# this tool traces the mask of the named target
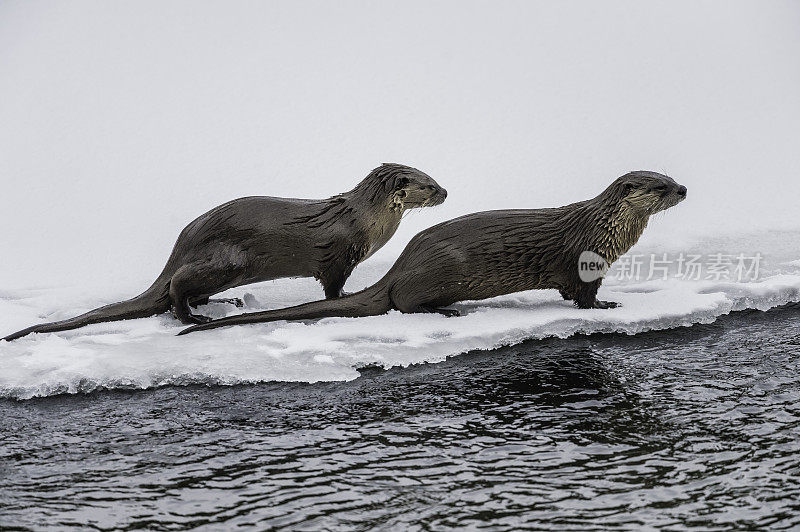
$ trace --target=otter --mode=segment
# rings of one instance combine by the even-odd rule
[[[399,164],[387,163],[375,169],[352,190],[323,200],[293,199],[259,196],[236,199],[212,209],[187,225],[180,234],[164,269],[149,289],[132,299],[102,307],[71,319],[33,326],[5,337],[9,341],[37,332],[63,331],[94,323],[146,317],[171,310],[176,318],[186,324],[208,322],[210,318],[192,312],[191,308],[209,302],[209,296],[237,286],[286,277],[313,277],[320,281],[326,298],[340,298],[345,282],[357,264],[369,257],[392,237],[407,209],[441,204],[447,196],[447,191],[421,170]]]
[[[595,198],[556,208],[487,211],[470,214],[438,224],[417,234],[409,243],[387,274],[375,284],[361,291],[336,300],[312,302],[288,308],[232,316],[187,328],[178,335],[237,324],[330,317],[359,317],[383,314],[389,311],[436,313],[452,316],[458,315],[457,310],[444,308],[461,300],[478,300],[531,289],[556,289],[579,308],[614,308],[617,303],[598,300],[596,296],[602,277],[584,282],[578,272],[582,253],[589,251],[598,255],[609,265],[636,243],[646,226],[650,216],[677,204],[686,198],[687,189],[667,176],[647,171],[634,171],[620,177]]]

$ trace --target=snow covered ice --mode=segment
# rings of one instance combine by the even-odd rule
[[[627,280],[608,275],[597,297],[622,303],[622,307],[611,310],[578,310],[553,290],[523,292],[489,300],[454,305],[463,315],[455,318],[426,314],[405,314],[395,311],[380,316],[360,318],[331,318],[307,322],[281,322],[224,328],[178,337],[174,335],[185,327],[167,314],[144,319],[97,324],[70,331],[32,335],[10,343],[0,342],[0,396],[18,398],[85,392],[107,388],[147,388],[170,384],[231,384],[270,381],[297,381],[310,382],[353,379],[359,375],[357,368],[368,365],[393,366],[437,361],[476,349],[490,349],[535,338],[566,337],[580,333],[634,333],[710,322],[722,314],[750,308],[763,310],[800,300],[800,262],[789,244],[797,239],[783,237],[772,242],[773,249],[759,249],[769,241],[757,235],[746,241],[707,240],[693,244],[695,251],[725,247],[732,251],[757,249],[766,257],[758,280],[749,283],[732,280],[687,280],[679,278]],[[132,297],[144,287],[119,288],[81,287],[8,290],[0,294],[0,331],[5,334],[38,322],[64,319],[108,303]],[[322,289],[311,278],[275,281],[230,290],[224,294],[244,296],[249,305],[240,310],[231,305],[211,304],[200,310],[214,317],[291,305],[322,298]],[[346,289],[357,290],[376,282],[392,263],[369,261],[357,268]],[[664,249],[636,247],[630,253],[660,254]]]

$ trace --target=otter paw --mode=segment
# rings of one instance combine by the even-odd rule
[[[244,301],[239,298],[215,298],[206,300],[206,303],[230,304],[234,305],[238,308],[244,307]]]
[[[198,324],[202,324],[207,323],[212,321],[212,318],[209,317],[204,315],[195,314],[191,314],[190,313],[189,318],[192,323]]]
[[[595,300],[594,305],[593,303],[593,308],[602,309],[607,309],[616,308],[620,306],[620,304],[616,302],[608,301]]]
[[[441,314],[447,317],[456,317],[460,316],[460,312],[458,310],[445,308],[439,308],[426,305],[419,306],[418,312],[429,313],[436,313]]]

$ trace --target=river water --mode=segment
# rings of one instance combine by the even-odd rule
[[[710,323],[634,335],[604,334],[537,340],[491,351],[476,351],[440,362],[388,369],[363,368],[360,377],[349,382],[279,383],[227,386],[172,386],[143,390],[112,390],[20,400],[0,399],[0,527],[182,530],[250,525],[301,530],[524,528],[594,529],[608,527],[721,530],[734,528],[789,529],[800,525],[800,304],[769,310],[736,312]]]

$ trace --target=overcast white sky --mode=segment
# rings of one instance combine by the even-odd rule
[[[0,289],[39,277],[44,284],[68,281],[86,285],[103,276],[149,281],[159,272],[181,227],[208,208],[246,194],[322,198],[349,189],[381,161],[401,162],[425,170],[451,192],[444,206],[408,217],[380,257],[392,258],[419,229],[464,213],[495,208],[555,206],[594,196],[616,176],[634,168],[667,172],[689,188],[689,199],[647,231],[650,238],[670,238],[692,232],[771,227],[800,227],[796,205],[800,191],[800,3],[787,1],[643,2],[238,2],[86,1],[50,2],[0,1]]]

